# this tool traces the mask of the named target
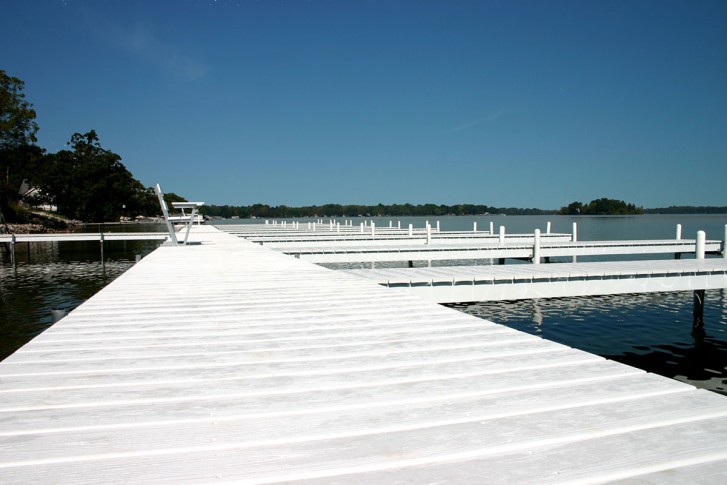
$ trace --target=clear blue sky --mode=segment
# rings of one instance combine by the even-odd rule
[[[714,1],[459,1],[147,0],[0,0],[2,18],[0,68],[26,81],[26,96],[38,111],[39,145],[55,153],[76,133],[96,129],[103,146],[119,154],[130,171],[147,187],[159,182],[164,190],[207,203],[242,205],[257,203],[299,205],[331,203],[478,203],[496,206],[553,208],[601,197],[621,199],[646,207],[670,205],[727,205],[727,1]]]

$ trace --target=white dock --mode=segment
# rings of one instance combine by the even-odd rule
[[[543,264],[519,264],[503,266],[460,266],[425,268],[400,268],[365,270],[345,270],[351,274],[365,278],[396,291],[411,294],[439,303],[512,300],[674,291],[683,291],[727,288],[727,259],[719,258],[695,260],[670,260],[622,261]]]
[[[140,240],[163,241],[169,238],[168,233],[130,232],[98,232],[96,233],[60,233],[38,234],[0,234],[0,243],[57,242],[98,241],[129,241]]]
[[[3,362],[0,367],[0,483],[218,483],[433,483],[474,484],[626,482],[716,484],[727,480],[727,398],[476,318],[411,296],[401,294],[349,274],[325,269],[207,227],[194,227],[191,236],[199,245],[161,246],[103,290]]]
[[[533,257],[534,247],[532,241],[481,244],[458,244],[448,243],[426,244],[398,244],[394,246],[372,242],[365,246],[346,244],[328,244],[320,243],[314,247],[290,247],[278,244],[271,247],[282,252],[310,262],[320,263],[389,262],[494,259],[529,259]],[[596,256],[636,254],[672,254],[695,253],[697,241],[685,239],[679,240],[598,241],[541,243],[540,250],[540,257]],[[704,249],[708,252],[719,252],[721,248],[721,241],[706,241]]]

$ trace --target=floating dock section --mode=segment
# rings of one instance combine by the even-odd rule
[[[473,484],[638,482],[645,483],[722,483],[727,476],[727,398],[532,336],[389,289],[346,273],[325,269],[208,227],[194,227],[190,239],[201,244],[160,247],[58,323],[0,364],[0,484],[54,483],[334,483],[338,484],[441,483]]]

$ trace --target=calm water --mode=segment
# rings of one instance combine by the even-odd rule
[[[570,346],[721,393],[727,394],[727,295],[723,290],[706,292],[704,333],[692,334],[692,295],[688,292],[558,299],[452,305],[456,309]],[[0,359],[4,358],[51,324],[51,308],[74,308],[133,265],[137,254],[146,255],[158,245],[152,242],[106,242],[105,263],[101,264],[99,242],[82,243],[50,243],[31,246],[30,253],[19,244],[15,268],[6,254],[0,252]],[[480,230],[488,228],[492,220],[496,229],[503,224],[509,233],[528,233],[537,228],[544,230],[547,222],[552,221],[552,232],[571,232],[573,222],[578,222],[578,240],[650,239],[675,238],[676,224],[682,224],[683,238],[694,238],[698,230],[705,230],[709,239],[723,239],[727,216],[648,216],[618,217],[511,216],[403,218],[372,218],[378,227],[387,227],[391,219],[395,227],[399,219],[405,228],[411,223],[418,227],[440,220],[441,230],[471,230],[476,220]],[[127,226],[132,230],[164,230],[158,226],[150,227]],[[222,225],[241,221],[220,221]],[[355,226],[363,220],[354,218]]]

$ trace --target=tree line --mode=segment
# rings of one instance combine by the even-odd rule
[[[503,214],[510,215],[535,215],[554,214],[556,211],[527,208],[498,208],[484,205],[466,204],[448,205],[426,204],[413,205],[407,204],[352,205],[330,204],[296,207],[289,207],[285,205],[271,206],[264,204],[257,204],[246,206],[216,205],[206,205],[200,209],[202,214],[214,217],[229,218],[233,217],[246,218],[254,217],[259,218],[291,218],[314,217],[368,217],[391,216],[426,216]]]

